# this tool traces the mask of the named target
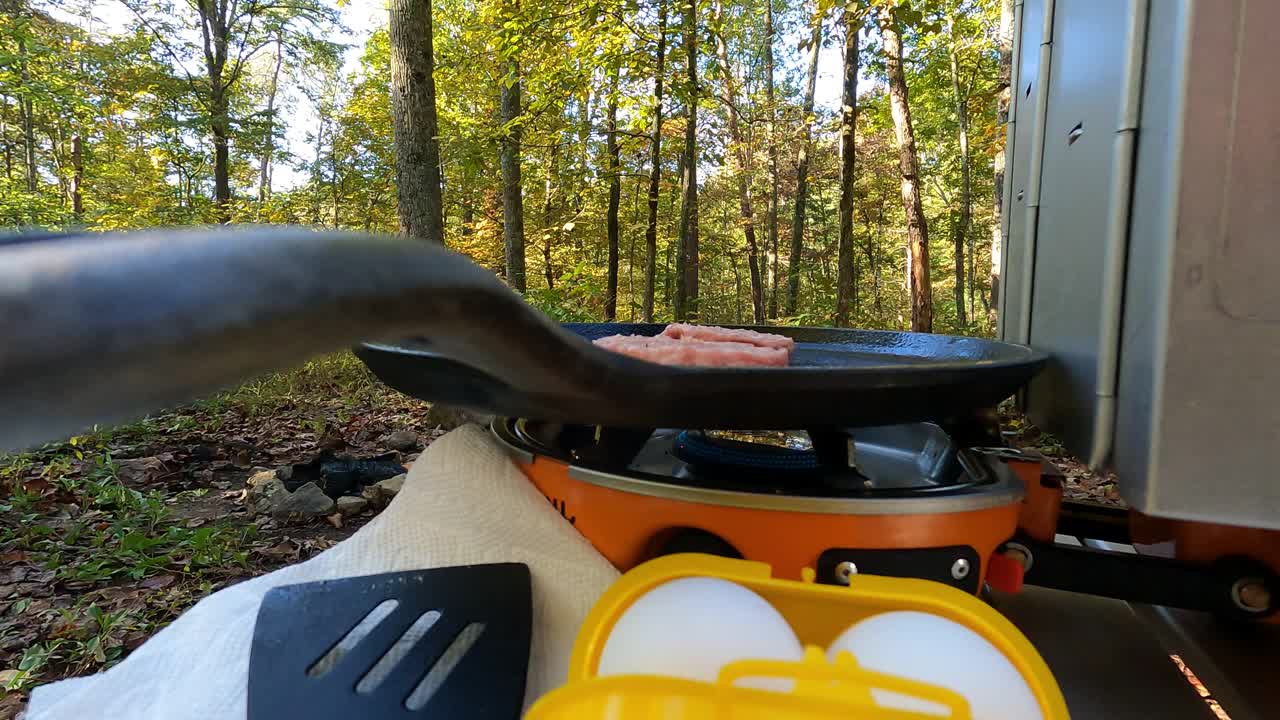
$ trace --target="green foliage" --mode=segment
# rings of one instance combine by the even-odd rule
[[[95,455],[87,469],[71,474],[72,463],[83,462],[84,453],[76,449],[73,456],[59,455],[46,459],[44,475],[63,494],[77,499],[78,517],[58,525],[17,523],[0,527],[0,545],[12,546],[42,558],[45,568],[55,571],[58,580],[95,582],[118,578],[138,579],[166,572],[189,573],[246,564],[245,546],[252,532],[232,529],[221,522],[193,529],[174,523],[163,496],[157,492],[146,493],[124,486],[116,475],[116,465],[108,454]],[[17,480],[32,460],[27,456],[6,457],[0,475],[9,478],[9,497],[0,512],[22,514],[30,511],[43,495],[29,490]],[[83,440],[75,437],[73,448]],[[95,446],[100,440],[86,441]]]
[[[274,415],[286,409],[303,407],[315,398],[339,398],[350,407],[362,404],[376,406],[381,404],[387,392],[362,362],[348,351],[312,360],[295,369],[266,375],[249,381],[233,390],[199,402],[197,406],[203,409],[217,411],[231,411],[251,418]]]
[[[25,454],[0,457],[0,547],[47,571],[50,580],[80,587],[164,576],[156,586],[246,569],[254,528],[237,528],[221,520],[195,528],[174,517],[165,496],[156,491],[145,493],[124,485],[117,476],[117,465],[104,449],[107,435],[77,436],[65,444]],[[56,663],[65,672],[77,673],[108,667],[123,656],[126,634],[153,631],[159,614],[143,606],[105,610],[87,596],[72,607],[56,610],[62,616],[53,635],[26,647],[14,671],[6,675],[0,690],[22,692],[39,683],[47,667]],[[30,597],[8,606],[9,617],[20,617],[32,607]],[[42,464],[43,468],[35,482],[30,479],[31,471]],[[66,510],[50,513],[52,502]],[[21,625],[4,624],[7,632]]]
[[[597,320],[603,312],[603,303],[605,279],[598,269],[584,264],[579,264],[569,269],[561,275],[555,288],[535,288],[526,293],[526,300],[559,322],[586,322]]]
[[[606,105],[617,102],[621,169],[619,318],[638,318],[644,279],[644,244],[659,0],[534,0],[438,0],[433,3],[437,91],[447,244],[498,273],[504,268],[497,144],[506,131],[496,107],[508,60],[518,60],[524,101],[521,115],[529,301],[560,320],[584,320],[602,317],[607,253],[605,222],[609,176],[604,144]],[[134,26],[118,36],[87,33],[90,0],[80,19],[35,8],[0,21],[0,225],[116,229],[215,222],[208,94],[195,10],[178,2],[137,4]],[[277,9],[253,9],[261,22],[236,26],[250,49],[230,92],[232,221],[294,223],[384,232],[398,230],[390,91],[391,47],[385,28],[372,32],[348,74],[331,39],[343,33],[333,6],[310,0]],[[773,0],[777,91],[770,105],[764,85],[764,0],[729,1],[715,29],[710,1],[698,6],[708,25],[699,35],[699,136],[702,318],[706,322],[736,322],[750,319],[746,242],[738,206],[737,173],[747,173],[767,292],[773,289],[775,266],[785,287],[799,127],[803,55],[813,4]],[[930,239],[937,331],[987,334],[994,318],[985,309],[992,228],[992,157],[1003,149],[1004,131],[996,122],[998,1],[994,0],[848,0],[853,10],[892,6],[903,32]],[[855,323],[868,327],[905,328],[905,238],[893,127],[884,90],[878,35],[870,28],[864,32],[857,138]],[[834,317],[839,198],[838,116],[820,106],[815,114],[799,310],[784,323],[828,324]],[[678,0],[664,0],[668,13],[656,265],[657,315],[669,318],[674,280],[684,104],[692,97],[685,81]],[[977,312],[964,327],[957,322],[951,235],[956,219],[960,170],[950,59],[957,58],[968,101],[976,287],[968,289]],[[718,91],[726,79],[715,60],[715,35],[725,38],[749,162],[728,163],[727,111]],[[780,260],[769,248],[765,210],[770,184],[769,145],[771,118],[778,159]],[[258,198],[259,164],[267,154],[276,168],[292,164],[306,180]],[[21,114],[26,100],[33,106],[38,188],[27,191]],[[309,112],[316,114],[300,158],[286,152],[286,116],[298,121]],[[84,146],[81,215],[72,212],[71,138],[80,135]],[[823,1],[826,44],[840,48],[844,3]],[[281,41],[282,89],[273,111],[267,110],[277,40]],[[838,51],[822,55],[822,74],[839,76]]]

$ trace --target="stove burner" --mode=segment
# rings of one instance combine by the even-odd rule
[[[813,449],[798,449],[738,440],[751,434],[672,429],[625,429],[562,424],[532,420],[496,419],[492,431],[514,451],[531,461],[533,454],[565,462],[581,473],[602,473],[617,478],[718,491],[740,491],[778,497],[841,498],[881,498],[938,497],[973,492],[998,481],[989,468],[969,450],[958,448],[939,426],[927,423],[842,430],[810,431]]]
[[[787,476],[814,474],[824,469],[815,450],[802,450],[717,437],[703,432],[686,430],[677,434],[671,451],[674,456],[695,468],[711,472],[734,472],[752,475],[766,473]]]
[[[813,450],[813,443],[807,432],[799,431],[744,431],[722,430],[703,430],[703,434],[712,439],[733,440],[756,445],[761,445],[796,450]]]

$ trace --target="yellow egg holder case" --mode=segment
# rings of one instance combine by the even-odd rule
[[[699,554],[665,556],[642,564],[623,575],[591,609],[575,641],[566,685],[541,698],[528,712],[525,720],[833,720],[935,720],[943,716],[886,708],[873,703],[872,688],[908,695],[946,707],[952,720],[972,720],[966,700],[946,688],[863,669],[849,653],[842,653],[831,663],[823,650],[854,622],[883,612],[913,610],[938,615],[973,630],[1000,650],[1017,668],[1037,699],[1044,720],[1068,720],[1065,700],[1048,667],[1028,640],[1005,618],[977,597],[933,581],[858,575],[850,587],[815,584],[813,569],[805,569],[802,582],[773,578],[768,564]],[[715,683],[649,675],[595,676],[601,652],[615,623],[635,600],[661,584],[684,577],[714,577],[734,582],[759,594],[787,620],[806,649],[803,661],[743,660],[726,665]],[[738,679],[774,677],[795,679],[792,691],[780,692],[737,686]]]

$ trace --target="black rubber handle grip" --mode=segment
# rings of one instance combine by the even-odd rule
[[[575,396],[592,403],[591,386],[572,378],[610,368],[604,353],[534,310],[489,272],[445,248],[395,238],[282,227],[241,227],[11,239],[0,243],[0,449],[16,449],[62,437],[93,424],[117,422],[219,390],[260,373],[291,367],[310,357],[365,341],[428,334],[434,348],[517,388]]]

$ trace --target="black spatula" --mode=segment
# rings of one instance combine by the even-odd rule
[[[281,720],[286,718],[395,720],[426,717],[516,719],[522,706],[530,646],[532,614],[530,573],[524,564],[491,564],[406,572],[286,586],[268,591],[260,608],[253,639],[248,682],[248,720]]]

